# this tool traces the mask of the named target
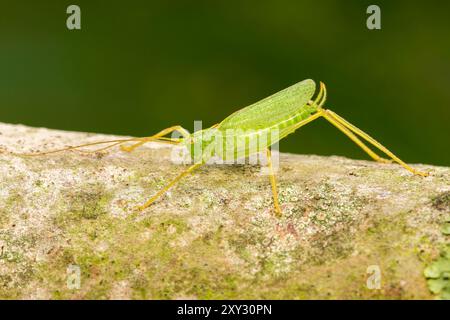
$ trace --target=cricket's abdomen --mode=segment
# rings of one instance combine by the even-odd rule
[[[217,128],[218,134],[215,142],[216,150],[216,155],[224,159],[230,160],[230,156],[235,159],[249,156],[259,152],[265,151],[265,149],[284,138],[289,134],[295,131],[295,124],[296,124],[306,119],[318,110],[316,106],[305,105],[304,107],[299,109],[299,111],[283,120],[266,127],[253,128],[248,128],[244,129],[240,128],[232,129],[225,129],[220,126]]]
[[[311,116],[313,113],[317,112],[317,107],[314,105],[305,105],[296,113],[294,114],[290,117],[285,120],[278,123],[271,127],[269,128],[272,129],[277,129],[281,131],[283,131],[304,120]]]
[[[220,123],[220,127],[225,130],[230,129],[241,129],[245,130],[250,129],[261,130],[279,124],[292,116],[301,112],[313,95],[315,91],[315,81],[308,79],[291,86],[274,94],[251,105],[241,109],[229,116]]]

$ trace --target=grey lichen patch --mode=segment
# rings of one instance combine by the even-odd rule
[[[17,193],[9,194],[9,191],[6,199],[2,202],[0,212],[0,226],[4,227],[8,225],[10,221],[10,215],[16,208],[21,202],[21,196]]]
[[[14,156],[7,151],[43,150],[111,138],[105,136],[27,128],[22,126],[0,125],[0,144],[3,151],[0,155],[0,298],[113,299],[173,299],[177,298],[204,299],[262,299],[397,298],[402,299],[433,298],[436,291],[430,292],[422,270],[442,259],[440,253],[448,233],[447,213],[450,172],[447,167],[418,166],[432,174],[426,178],[413,176],[398,166],[340,158],[281,154],[277,178],[283,216],[279,219],[274,216],[270,184],[267,176],[261,175],[259,167],[249,165],[229,166],[207,165],[186,177],[163,197],[142,212],[133,211],[134,206],[141,204],[187,167],[171,163],[171,148],[166,145],[151,143],[129,154],[113,149],[108,152],[88,154],[72,152],[36,157]],[[381,289],[372,289],[367,287],[368,267],[376,265],[381,271]],[[80,288],[68,286],[68,266],[80,267]],[[438,280],[441,287],[447,271],[439,267],[429,280]]]
[[[87,184],[80,186],[78,190],[70,190],[72,189],[64,190],[61,194],[61,202],[58,209],[61,211],[56,218],[58,220],[56,224],[65,224],[64,220],[68,220],[71,223],[76,222],[81,219],[97,219],[99,216],[107,213],[109,204],[112,196],[106,191],[105,185],[98,183],[96,184]]]
[[[433,207],[434,207],[439,210],[450,212],[450,191],[446,191],[448,192],[444,192],[434,197],[433,196],[432,203]]]
[[[15,298],[20,292],[22,286],[32,278],[33,274],[33,266],[27,254],[36,244],[36,238],[32,235],[15,236],[14,233],[2,230],[0,233],[0,296],[6,298]]]

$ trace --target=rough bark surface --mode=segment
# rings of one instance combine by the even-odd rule
[[[60,131],[5,124],[0,125],[0,298],[137,299],[228,299],[300,299],[359,298],[428,299],[448,297],[449,254],[448,250],[450,168],[415,164],[418,169],[430,172],[429,178],[414,176],[397,165],[353,160],[339,157],[281,154],[278,176],[280,199],[284,214],[280,220],[273,215],[270,185],[266,176],[259,175],[259,166],[206,165],[184,179],[159,201],[141,213],[133,210],[135,206],[144,202],[186,166],[171,163],[172,146],[150,143],[129,154],[116,149],[88,154],[71,151],[50,155],[31,157],[15,155],[11,152],[41,151],[105,139],[111,136]],[[76,270],[80,270],[80,285],[77,289]],[[375,281],[379,270],[381,282],[378,289]]]

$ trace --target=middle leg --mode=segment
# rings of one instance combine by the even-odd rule
[[[181,173],[164,187],[164,188],[160,190],[146,202],[142,205],[137,208],[139,210],[143,210],[148,207],[160,197],[165,193],[174,185],[181,179],[186,175],[202,165],[202,163],[198,163],[191,166],[187,169]]]
[[[272,190],[275,213],[277,217],[281,217],[282,213],[279,204],[278,196],[277,185],[272,165],[271,151],[270,148],[267,148],[267,159],[269,170],[269,177],[271,185]]]

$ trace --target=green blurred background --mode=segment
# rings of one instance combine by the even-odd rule
[[[330,95],[327,106],[375,137],[406,161],[450,165],[449,133],[450,105],[450,5],[443,1],[285,1],[74,1],[0,1],[0,121],[61,129],[144,136],[178,123],[192,131],[194,120],[204,120],[204,127],[218,122],[237,109],[306,78],[325,81]],[[369,158],[342,134],[323,119],[309,125],[280,143],[281,151],[310,154],[341,155],[356,158]],[[366,28],[366,7],[371,4],[379,4],[382,12],[382,30],[372,31]],[[81,7],[82,31],[69,31],[66,27],[66,7],[74,3]]]

